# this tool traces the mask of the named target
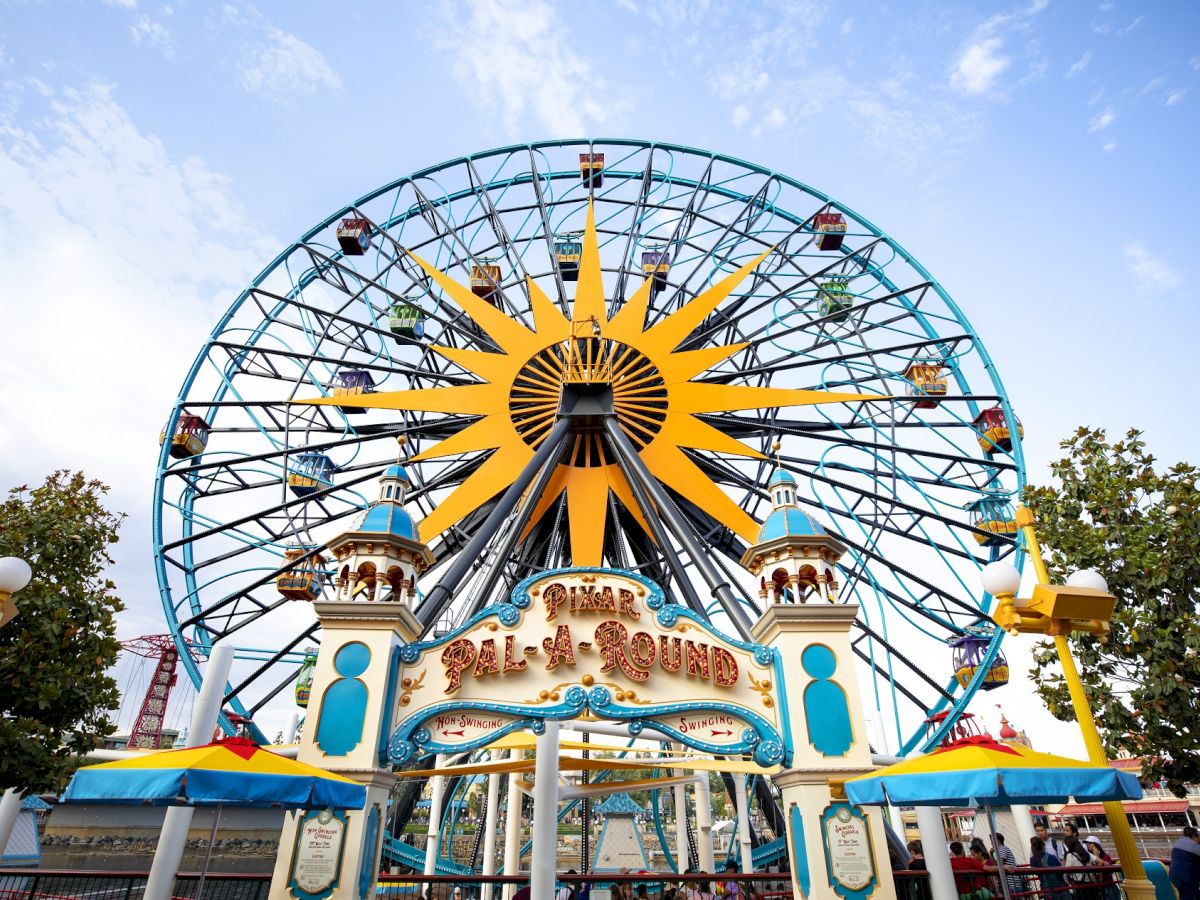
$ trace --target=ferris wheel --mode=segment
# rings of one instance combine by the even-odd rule
[[[1008,677],[976,571],[995,559],[1020,557],[1011,500],[1025,486],[1020,429],[996,369],[967,318],[933,277],[890,236],[841,202],[783,174],[720,155],[674,145],[615,140],[550,142],[497,149],[434,166],[379,188],[322,221],[281,252],[228,308],[192,362],[163,433],[157,469],[153,531],[157,576],[169,628],[202,656],[218,640],[239,648],[227,698],[232,710],[259,723],[300,696],[321,636],[309,601],[333,595],[325,544],[349,529],[377,496],[383,470],[400,462],[410,483],[405,501],[435,561],[416,587],[418,613],[427,590],[459,557],[550,432],[578,350],[595,337],[600,356],[583,364],[608,365],[621,433],[677,506],[702,560],[650,526],[600,436],[578,435],[562,453],[529,519],[471,563],[463,588],[424,619],[436,631],[503,595],[529,573],[562,565],[604,564],[637,571],[684,595],[706,566],[734,585],[734,603],[698,600],[717,627],[743,633],[777,585],[751,578],[738,564],[771,506],[767,484],[776,468],[794,475],[800,507],[844,543],[838,598],[860,606],[853,637],[867,707],[890,751],[904,753],[940,740],[976,691],[1001,685]],[[179,658],[197,684],[201,673],[190,653]]]

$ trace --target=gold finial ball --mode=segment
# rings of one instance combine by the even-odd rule
[[[772,444],[772,451],[777,453],[781,450],[782,444],[779,438],[776,438]]]
[[[404,447],[407,442],[407,437],[404,435],[400,435],[396,437],[396,441],[399,447]]]

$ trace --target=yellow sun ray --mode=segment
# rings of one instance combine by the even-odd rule
[[[519,440],[515,443],[507,443],[499,447],[420,523],[418,530],[421,541],[427,544],[432,543],[433,539],[487,502],[514,482],[521,471],[528,463],[532,455],[530,448]]]
[[[688,382],[673,386],[671,394],[671,408],[679,412],[696,413],[726,412],[753,409],[822,404],[826,403],[886,399],[879,395],[826,392],[810,390],[715,384],[703,382]]]
[[[743,510],[715,483],[675,444],[656,440],[641,451],[640,455],[650,472],[659,480],[745,540],[752,543],[757,539],[759,524]]]
[[[609,482],[602,466],[583,466],[575,469],[567,482],[567,509],[571,538],[571,548],[572,564],[576,566],[599,566],[602,561],[602,552],[609,487]]]
[[[583,322],[594,316],[602,324],[607,318],[597,234],[595,227],[595,215],[593,202],[589,200],[573,310],[574,321]]]

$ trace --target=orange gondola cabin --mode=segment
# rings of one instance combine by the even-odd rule
[[[1011,453],[1012,445],[1010,430],[1003,411],[1000,405],[981,411],[973,422],[980,446],[986,453],[991,454],[999,450]],[[1019,418],[1016,423],[1017,434],[1019,438],[1025,437]]]
[[[326,560],[320,553],[312,553],[314,546],[295,546],[284,549],[284,565],[296,564],[276,577],[276,589],[286,599],[312,602],[320,596],[324,585]]]
[[[339,246],[344,254],[354,256],[363,255],[370,246],[370,223],[364,218],[344,218],[338,227],[336,233]]]
[[[816,244],[819,250],[825,251],[836,250],[841,248],[847,228],[846,220],[841,213],[830,212],[816,214],[814,225],[814,230],[816,234]]]
[[[178,459],[185,459],[201,454],[206,447],[211,427],[207,421],[200,416],[184,411],[179,415],[171,442],[170,455]],[[166,438],[165,431],[160,434],[159,446],[163,444]]]
[[[911,362],[902,376],[908,381],[907,392],[908,396],[915,398],[914,407],[920,409],[931,409],[939,406],[939,399],[948,393],[948,381],[944,373],[944,367],[935,361],[918,359]]]
[[[501,271],[500,266],[490,259],[481,259],[479,264],[471,266],[470,285],[472,292],[497,308],[499,304],[497,293],[501,277]]]
[[[580,171],[583,184],[588,188],[600,188],[603,181],[604,153],[580,153],[579,157]]]

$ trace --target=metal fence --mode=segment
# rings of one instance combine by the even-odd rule
[[[588,875],[560,874],[556,876],[556,889],[566,886],[580,900],[620,900],[624,895],[636,899],[644,894],[653,900],[687,900],[695,896],[707,900],[725,894],[740,894],[742,899],[782,900],[793,896],[790,875],[775,873],[746,873],[688,874],[639,872],[628,874],[601,873]],[[419,900],[506,900],[515,892],[529,884],[529,876],[426,876],[419,874],[381,876],[377,890],[378,896]],[[733,893],[726,889],[731,882],[738,886]]]
[[[1084,867],[1041,867],[1021,866],[1006,870],[1010,896],[1015,900],[1119,900],[1123,897],[1121,867],[1105,865]],[[957,871],[954,876],[959,897],[968,900],[1000,900],[1003,896],[999,876],[992,872],[982,873]],[[928,872],[923,870],[906,870],[893,872],[899,900],[932,900]]]
[[[79,898],[83,900],[134,900],[143,896],[148,876],[144,871],[136,873],[105,871],[28,869],[6,869],[0,869],[0,900],[58,900],[62,898]],[[199,873],[180,873],[176,878],[172,893],[177,900],[267,900],[271,875],[221,874],[207,874],[201,891]]]

